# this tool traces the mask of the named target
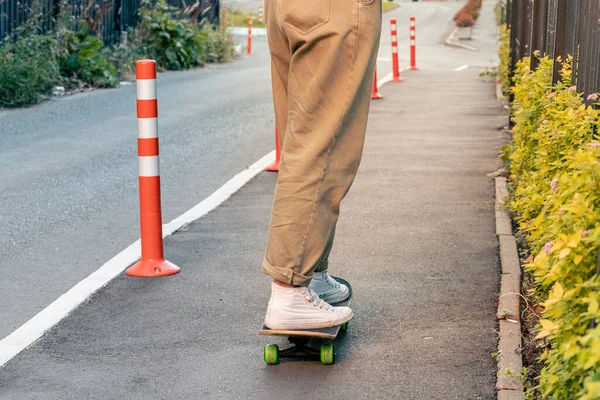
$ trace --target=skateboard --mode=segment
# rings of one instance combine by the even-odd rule
[[[263,325],[258,335],[264,335],[287,336],[292,346],[288,348],[280,350],[276,344],[267,344],[264,349],[264,359],[267,365],[273,365],[278,364],[280,358],[292,358],[299,359],[320,360],[322,364],[329,365],[333,364],[335,357],[334,352],[335,348],[333,343],[340,331],[345,332],[348,328],[348,321],[344,324],[326,328],[295,330],[280,330],[270,329],[263,324]],[[337,306],[349,306],[352,300],[352,289],[350,284],[343,279],[336,277],[332,278],[345,285],[349,288],[349,295],[346,300],[330,305]],[[321,342],[319,346],[314,342]]]

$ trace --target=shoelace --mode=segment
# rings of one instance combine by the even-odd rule
[[[319,307],[328,311],[333,309],[333,307],[319,297],[317,293],[314,291],[305,287],[304,288],[304,293],[305,297],[309,302],[313,304],[314,307]]]
[[[340,283],[335,280],[329,276],[327,272],[324,272],[323,275],[324,279],[328,286],[335,288],[340,288]]]

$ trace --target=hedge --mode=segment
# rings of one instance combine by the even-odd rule
[[[512,142],[503,149],[510,174],[511,198],[508,204],[520,231],[525,235],[531,256],[526,261],[524,267],[533,277],[535,281],[533,297],[544,308],[537,335],[538,345],[545,347],[540,360],[543,365],[539,378],[539,385],[529,392],[529,396],[547,399],[600,399],[600,327],[596,326],[596,319],[600,324],[600,282],[597,269],[600,244],[600,144],[598,133],[600,111],[585,105],[583,97],[571,83],[571,59],[566,60],[563,64],[560,83],[551,85],[553,60],[543,57],[535,71],[529,69],[530,58],[526,57],[517,64],[512,91],[515,97],[511,109],[514,125]],[[598,100],[598,95],[593,93],[588,100]]]

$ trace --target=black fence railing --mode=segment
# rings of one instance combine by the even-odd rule
[[[17,28],[23,25],[31,16],[32,10],[37,10],[36,14],[40,15],[38,22],[40,27],[44,31],[52,30],[57,17],[61,11],[60,7],[66,7],[77,20],[84,16],[88,16],[99,22],[99,30],[104,42],[108,44],[115,44],[120,38],[122,33],[137,23],[138,10],[142,0],[68,0],[65,4],[64,0],[0,0],[0,41],[6,37]],[[194,18],[206,20],[212,24],[219,26],[219,0],[168,0],[167,3],[183,10],[200,10],[196,12],[189,12]]]
[[[507,21],[511,31],[511,65],[510,72],[514,71],[516,62],[525,56],[531,56],[534,51],[539,50],[542,55],[547,55],[555,60],[560,56],[564,61],[568,55],[573,56],[572,83],[577,86],[577,90],[584,93],[584,98],[589,103],[587,99],[588,95],[600,91],[600,0],[507,0]],[[553,72],[553,84],[560,79],[560,65],[555,61]],[[535,68],[537,64],[537,58],[531,57],[531,68]]]

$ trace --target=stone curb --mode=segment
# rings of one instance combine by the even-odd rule
[[[498,400],[524,400],[524,389],[521,381],[522,361],[521,351],[522,345],[520,311],[520,295],[521,273],[516,241],[512,233],[512,225],[510,217],[504,207],[505,201],[508,196],[505,177],[495,177],[496,197],[495,207],[496,227],[496,233],[498,237],[500,249],[500,259],[502,268],[499,299],[498,303],[497,316],[499,320],[498,367],[496,388],[498,392]]]

